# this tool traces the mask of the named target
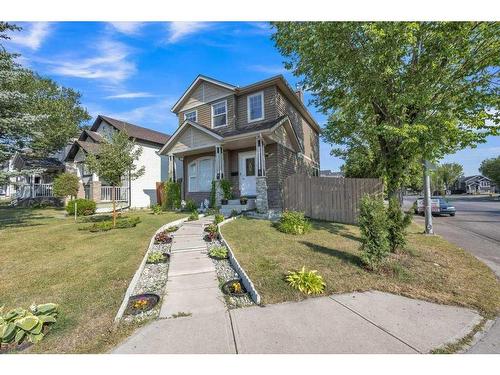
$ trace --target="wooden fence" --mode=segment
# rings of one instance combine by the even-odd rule
[[[306,216],[315,219],[351,224],[356,224],[360,201],[364,194],[383,193],[383,185],[382,180],[369,178],[364,179],[352,178],[314,177],[297,174],[287,176],[284,183],[283,208],[285,209],[305,212]]]

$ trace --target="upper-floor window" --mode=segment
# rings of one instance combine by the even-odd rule
[[[227,100],[225,100],[213,104],[212,107],[212,127],[218,127],[227,125]]]
[[[187,112],[184,113],[184,120],[188,120],[190,121],[197,122],[197,111],[195,110]]]
[[[480,182],[480,185],[483,187],[485,187],[489,186],[489,182],[484,180]]]
[[[264,96],[263,91],[255,94],[249,95],[247,98],[247,116],[249,122],[254,121],[262,120],[264,117]]]

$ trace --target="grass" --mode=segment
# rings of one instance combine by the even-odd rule
[[[142,220],[136,227],[95,233],[78,230],[82,223],[75,223],[72,218],[66,218],[64,210],[52,209],[19,209],[0,207],[0,301],[6,308],[19,307],[27,308],[33,303],[53,302],[60,304],[60,315],[57,323],[41,343],[31,348],[30,352],[73,353],[92,353],[105,351],[132,331],[135,326],[125,327],[111,333],[113,321],[129,283],[144,255],[152,235],[163,224],[187,216],[177,213],[151,214],[149,210],[131,211],[127,216],[139,216]]]
[[[465,251],[437,236],[426,236],[422,234],[422,227],[413,224],[410,228],[408,249],[403,253],[391,255],[383,269],[376,273],[368,271],[362,266],[359,249],[360,245],[359,231],[356,226],[325,222],[313,221],[313,230],[306,235],[298,236],[281,233],[268,221],[245,218],[241,218],[225,225],[221,228],[224,236],[231,246],[238,260],[254,283],[265,304],[300,300],[308,297],[288,286],[284,279],[288,270],[300,270],[304,265],[308,269],[318,270],[326,283],[325,294],[372,290],[378,290],[439,303],[470,307],[479,310],[485,317],[494,317],[500,309],[500,286],[493,272],[484,264]]]

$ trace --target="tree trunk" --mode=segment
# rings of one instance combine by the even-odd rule
[[[112,205],[113,215],[112,213],[113,221],[113,228],[117,227],[116,226],[116,209],[115,192],[115,186],[112,186],[111,196],[112,198]]]

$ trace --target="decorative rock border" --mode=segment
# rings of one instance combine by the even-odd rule
[[[144,292],[148,292],[148,290],[143,290],[139,282],[146,266],[148,255],[153,251],[163,250],[163,248],[159,248],[159,245],[155,243],[154,239],[156,235],[170,227],[179,226],[188,220],[188,217],[176,220],[165,224],[156,231],[151,238],[148,248],[126,291],[119,309],[114,319],[115,328],[122,318],[127,307],[130,296],[136,294],[137,291]],[[168,262],[157,265],[150,265],[165,269],[165,282],[166,282],[168,267]],[[153,315],[156,309],[153,309],[149,315]],[[204,215],[200,213],[199,218],[204,217]],[[168,248],[170,248],[171,244],[167,244]],[[156,305],[160,306],[161,304]]]
[[[249,277],[239,263],[236,258],[229,244],[225,239],[220,231],[220,227],[234,220],[235,220],[242,216],[240,215],[226,219],[218,224],[219,229],[220,241],[228,250],[229,262],[234,269],[238,274],[241,277],[242,283],[250,295],[250,296],[255,303],[259,305],[261,304],[261,298],[253,283]]]

